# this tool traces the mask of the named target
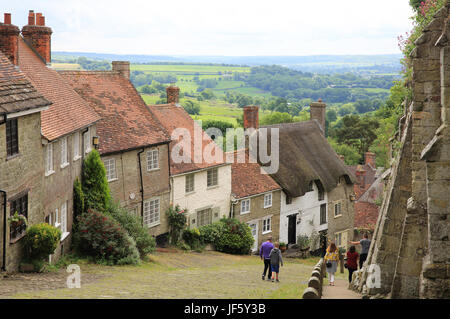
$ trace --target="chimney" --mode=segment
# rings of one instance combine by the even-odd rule
[[[128,79],[130,79],[130,62],[128,61],[112,61],[112,71],[114,71],[118,72],[123,76]]]
[[[370,152],[366,152],[365,155],[365,165],[368,165],[375,169],[376,167],[375,161],[376,157],[376,155],[374,153]]]
[[[179,87],[173,86],[175,85],[171,85],[166,88],[167,98],[167,103],[169,104],[173,103],[177,105],[179,102],[179,91],[180,91]]]
[[[245,106],[244,109],[244,130],[251,128],[258,129],[259,127],[259,107],[257,106]]]
[[[325,112],[326,108],[326,104],[321,101],[323,100],[319,98],[317,102],[312,102],[310,105],[310,120],[314,120],[314,119],[318,121],[322,130],[323,135],[325,135],[325,122],[326,114]]]
[[[4,23],[0,25],[0,49],[5,55],[14,65],[18,65],[18,37],[20,33],[20,29],[16,26],[11,24],[11,13],[4,13]]]
[[[52,28],[45,26],[45,18],[42,13],[38,13],[34,14],[34,11],[30,10],[28,18],[28,24],[22,28],[22,35],[26,42],[30,46],[38,53],[45,63],[49,64],[51,61],[51,40]]]
[[[356,171],[356,177],[357,183],[360,187],[360,188],[364,189],[365,185],[365,175],[366,171],[363,169],[362,165],[358,165]]]

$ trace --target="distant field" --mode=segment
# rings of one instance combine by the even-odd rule
[[[71,63],[52,63],[51,65],[53,69],[58,70],[81,70],[81,68],[79,64]]]
[[[159,72],[182,73],[186,73],[197,74],[195,73],[204,74],[218,74],[218,72],[250,72],[250,68],[248,67],[227,66],[217,65],[169,65],[155,64],[153,65],[135,64],[130,65],[131,71],[137,70],[142,71]]]

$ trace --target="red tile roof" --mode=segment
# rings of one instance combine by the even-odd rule
[[[202,132],[201,149],[203,155],[205,150],[208,154],[216,155],[216,153],[221,160],[215,160],[210,163],[204,160],[203,156],[201,158],[196,164],[194,160],[194,128],[200,128],[198,124],[194,121],[184,109],[174,104],[165,104],[161,105],[155,105],[149,106],[149,108],[162,124],[168,133],[171,135],[174,130],[183,128],[189,131],[191,138],[191,150],[190,154],[187,154],[190,159],[191,163],[175,163],[170,155],[170,164],[171,174],[175,175],[226,164],[224,152],[215,143],[203,130]],[[172,152],[173,147],[181,141],[183,137],[179,136],[178,140],[173,140],[170,144],[170,152]],[[211,147],[211,153],[209,151]]]
[[[73,89],[56,71],[46,66],[43,62],[24,41],[23,39],[19,37],[19,66],[36,89],[48,100],[52,102],[52,106],[47,110],[41,112],[41,121],[42,133],[45,138],[51,141],[68,134],[93,124],[101,118],[97,114]]]
[[[51,103],[42,96],[32,85],[22,72],[12,64],[8,58],[0,51],[0,115],[13,113],[49,106]]]
[[[355,202],[354,211],[355,211],[354,224],[355,228],[361,227],[365,228],[374,229],[374,227],[377,222],[378,217],[379,213],[379,206],[368,202]]]
[[[108,71],[60,71],[61,76],[69,82],[78,94],[82,96],[97,113],[101,116],[102,120],[97,123],[97,132],[99,136],[99,153],[104,154],[134,149],[151,145],[170,142],[170,137],[161,124],[149,110],[145,103],[130,81],[118,72]]]
[[[370,187],[374,182],[376,180],[377,176],[376,177],[377,170],[373,168],[369,165],[363,164],[365,165],[358,165],[348,166],[348,168],[356,177],[357,175],[356,171],[361,170],[365,171],[364,172],[364,185],[359,184],[358,181],[358,176],[356,179],[354,186],[354,190],[356,197],[356,199],[359,199]]]
[[[245,163],[237,163],[238,158],[238,154],[242,154],[244,150],[234,151],[234,161],[232,165],[232,194],[237,199],[245,197],[264,193],[281,189],[281,188],[273,179],[270,175],[261,173],[261,166],[257,163],[251,163],[250,164],[248,150],[245,155]]]

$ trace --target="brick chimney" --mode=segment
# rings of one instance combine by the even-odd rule
[[[317,102],[312,102],[310,105],[310,120],[314,120],[314,119],[318,121],[321,127],[323,134],[325,134],[325,128],[326,108],[326,104],[321,101],[323,100],[319,98]]]
[[[376,155],[374,153],[370,152],[366,152],[365,155],[365,163],[366,165],[370,165],[372,168],[376,168],[376,162],[375,164]]]
[[[244,130],[247,129],[251,128],[258,129],[259,127],[259,107],[257,106],[244,106],[244,118],[243,116],[244,124]]]
[[[366,172],[363,168],[362,165],[358,165],[356,171],[356,177],[357,183],[361,189],[364,189],[365,185],[365,176]]]
[[[178,104],[179,102],[179,91],[180,91],[179,87],[172,85],[171,85],[166,88],[167,98],[167,103],[169,104],[173,103],[174,104]]]
[[[11,24],[11,13],[4,13],[4,23],[0,25],[0,49],[5,55],[14,65],[18,65],[18,37],[20,33],[20,29],[16,26]]]
[[[45,26],[45,18],[42,13],[38,13],[34,14],[34,11],[30,10],[28,18],[28,24],[22,28],[22,35],[25,40],[41,57],[47,64],[51,62],[51,40],[52,28]]]
[[[114,71],[118,72],[123,76],[128,79],[130,79],[130,62],[128,61],[112,61],[112,71]]]

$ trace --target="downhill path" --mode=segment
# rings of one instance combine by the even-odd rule
[[[349,289],[348,288],[348,281],[344,279],[336,278],[335,281],[335,286],[331,286],[327,283],[324,282],[322,299],[361,299],[361,296],[357,293]]]

